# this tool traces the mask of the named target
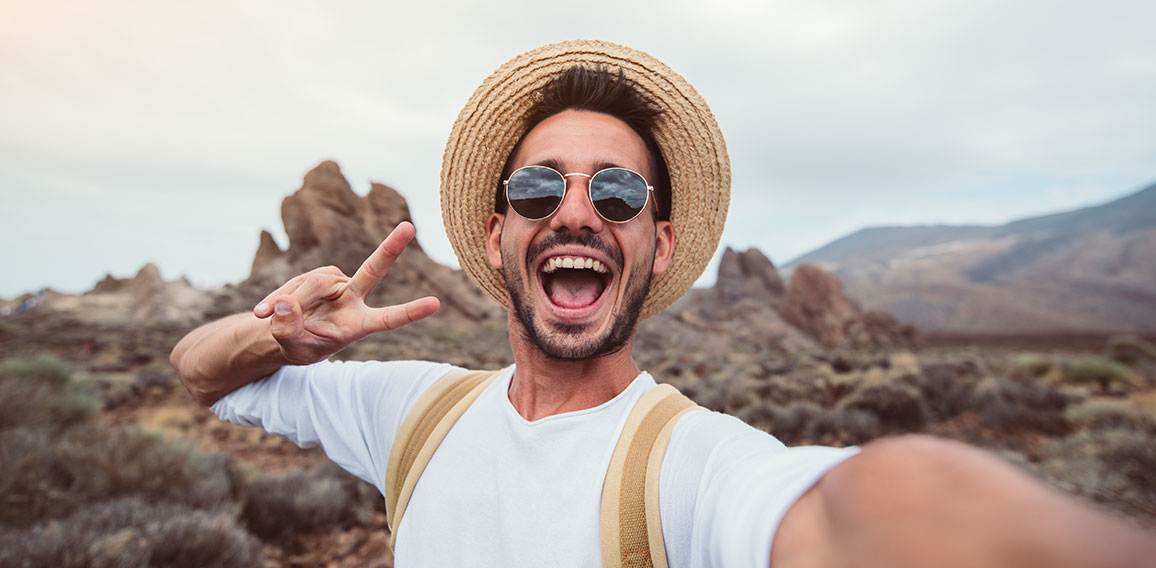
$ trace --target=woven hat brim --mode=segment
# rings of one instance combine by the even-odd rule
[[[577,40],[543,46],[515,57],[497,69],[473,93],[453,125],[443,157],[441,176],[441,199],[443,223],[460,265],[492,297],[504,307],[508,301],[503,274],[489,264],[484,245],[486,220],[494,211],[494,196],[506,161],[524,132],[527,115],[542,88],[559,73],[572,66],[602,66],[616,73],[618,69],[660,113],[654,135],[668,166],[671,183],[671,219],[675,232],[675,252],[668,270],[653,279],[641,313],[642,318],[658,313],[683,296],[702,274],[718,246],[729,206],[731,171],[724,138],[705,100],[686,80],[654,57],[634,49],[605,41]]]

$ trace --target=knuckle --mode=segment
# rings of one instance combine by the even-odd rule
[[[371,278],[375,280],[380,278],[384,275],[380,270],[371,263],[368,263],[364,265],[365,274]]]

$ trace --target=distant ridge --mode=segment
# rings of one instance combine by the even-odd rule
[[[1075,210],[1017,220],[998,226],[966,225],[883,226],[863,228],[798,257],[784,264],[783,268],[790,268],[801,264],[838,262],[856,256],[885,254],[919,245],[933,245],[966,239],[1023,235],[1046,232],[1066,234],[1080,234],[1098,230],[1106,230],[1118,233],[1135,231],[1156,226],[1156,182],[1137,192],[1104,204]]]
[[[784,264],[785,273],[804,263],[817,264],[839,276],[849,293],[869,309],[889,312],[924,329],[949,332],[1156,331],[1156,183],[1129,195],[1097,206],[1013,221],[999,226],[958,226],[876,227],[861,229]]]

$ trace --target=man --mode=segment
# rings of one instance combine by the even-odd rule
[[[447,143],[442,175],[443,218],[461,265],[506,309],[515,365],[498,374],[451,428],[424,470],[395,533],[397,565],[588,566],[600,564],[599,501],[612,452],[633,406],[657,384],[633,362],[630,352],[638,320],[663,309],[690,288],[717,246],[729,198],[729,165],[722,137],[705,102],[679,75],[644,53],[608,43],[578,41],[546,46],[512,59],[486,80],[463,109]],[[675,424],[661,466],[659,499],[663,558],[672,566],[1139,566],[1151,560],[1152,540],[1120,523],[1060,496],[985,454],[959,445],[925,438],[884,440],[859,449],[786,448],[774,438],[725,415],[702,411],[685,414]],[[328,267],[296,277],[261,301],[252,314],[239,314],[194,330],[175,347],[171,361],[193,396],[229,422],[263,427],[303,445],[321,444],[335,462],[384,490],[390,449],[406,415],[424,393],[455,368],[423,362],[332,363],[323,361],[355,340],[429,316],[439,308],[435,297],[374,309],[363,303],[414,234],[404,223],[350,277]]]

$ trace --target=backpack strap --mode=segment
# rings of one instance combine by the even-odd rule
[[[684,414],[699,407],[671,385],[660,384],[643,395],[631,411],[612,456],[604,481],[601,508],[601,537],[602,563],[604,567],[648,567],[667,568],[667,562],[661,526],[659,503],[659,476],[664,455],[675,425]]]
[[[393,549],[399,525],[415,486],[431,457],[451,428],[470,405],[493,380],[499,375],[501,371],[455,371],[440,379],[421,396],[405,417],[394,440],[388,461],[384,483],[387,521],[390,531],[389,546]]]

